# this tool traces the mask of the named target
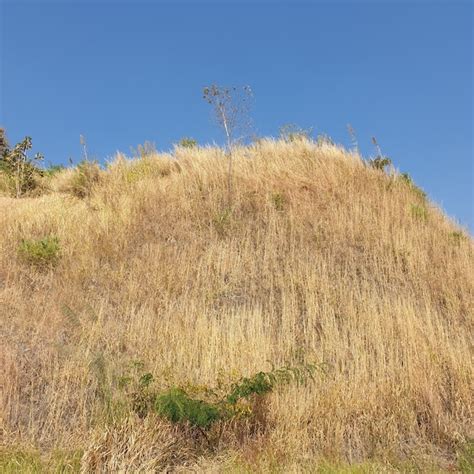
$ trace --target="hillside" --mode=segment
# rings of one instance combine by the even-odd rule
[[[231,210],[228,205],[227,162],[218,148],[177,148],[173,155],[153,153],[132,161],[120,156],[103,171],[93,167],[64,170],[49,178],[39,196],[16,199],[0,197],[0,292],[2,381],[0,470],[81,468],[86,472],[188,470],[202,471],[313,472],[318,468],[331,472],[348,465],[359,466],[360,472],[391,472],[404,469],[445,470],[468,469],[473,432],[474,247],[472,237],[458,228],[406,178],[369,167],[358,155],[336,147],[302,140],[291,143],[267,140],[236,150]],[[133,411],[134,395],[121,388],[123,377],[151,373],[155,378],[148,390],[177,386],[203,398],[207,387],[220,387],[264,370],[309,363],[317,365],[313,380],[286,384],[259,398],[257,420],[221,423],[222,438],[209,449],[199,432],[174,424],[153,413],[141,417]],[[37,256],[28,242],[50,237],[52,258]]]

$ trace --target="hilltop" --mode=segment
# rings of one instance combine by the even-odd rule
[[[474,372],[473,368],[474,240],[445,216],[408,177],[369,166],[357,153],[303,139],[291,142],[266,140],[235,150],[232,196],[228,196],[226,156],[220,148],[176,148],[172,154],[149,152],[133,160],[120,155],[104,169],[88,163],[47,176],[38,195],[17,199],[0,197],[0,295],[3,398],[1,405],[0,468],[5,470],[66,467],[100,472],[165,470],[291,472],[339,469],[350,464],[366,471],[470,469],[472,457]],[[208,400],[210,388],[230,386],[234,380],[271,370],[275,367],[317,366],[313,379],[285,384],[244,406],[253,416],[215,425],[222,437],[209,448],[200,432],[167,420],[155,413],[137,412],[137,395],[178,386],[194,397]],[[133,377],[139,377],[139,392],[130,389]],[[210,446],[215,434],[209,429]]]

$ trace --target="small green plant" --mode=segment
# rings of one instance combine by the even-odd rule
[[[460,245],[462,241],[466,239],[466,237],[463,232],[459,231],[454,231],[449,233],[449,239],[453,245],[459,246]]]
[[[369,165],[373,168],[382,171],[384,171],[386,167],[390,165],[392,163],[390,159],[390,158],[383,156],[378,156],[374,158],[369,160]]]
[[[400,176],[400,180],[406,184],[406,185],[411,186],[414,184],[412,179],[410,175],[407,173],[402,173]]]
[[[474,472],[474,439],[470,439],[457,451],[458,464],[460,472],[468,474]]]
[[[313,129],[311,128],[305,129],[295,124],[289,123],[291,124],[286,124],[280,127],[279,134],[280,138],[289,143],[304,140],[311,140]]]
[[[26,450],[3,447],[0,450],[0,472],[3,474],[16,474],[21,472],[28,473],[39,473],[44,472],[57,473],[80,472],[81,460],[83,454],[82,450],[53,450],[47,453],[42,452],[32,449],[24,449]]]
[[[184,137],[178,142],[178,146],[184,148],[196,148],[198,145],[197,141],[195,139],[188,137]]]
[[[425,192],[420,188],[416,185],[411,177],[408,173],[402,173],[399,178],[401,181],[403,183],[411,189],[421,200],[425,200],[427,197]]]
[[[286,200],[283,194],[279,193],[273,193],[271,197],[271,200],[274,206],[277,211],[283,211],[286,203]]]
[[[391,159],[383,154],[380,146],[376,138],[377,137],[372,137],[372,143],[376,149],[377,153],[376,157],[368,160],[368,164],[373,168],[384,172],[386,167],[392,164]]]
[[[411,215],[416,219],[422,221],[426,221],[428,217],[427,209],[423,206],[412,204],[411,207]]]
[[[60,255],[60,251],[59,238],[49,236],[39,240],[27,239],[23,239],[19,245],[18,252],[21,258],[28,263],[39,268],[51,267],[56,265],[59,261]]]

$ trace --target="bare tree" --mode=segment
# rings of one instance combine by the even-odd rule
[[[228,195],[229,207],[232,205],[233,151],[236,144],[243,139],[250,126],[250,121],[249,114],[253,95],[250,86],[235,87],[224,87],[216,85],[211,85],[203,89],[203,97],[213,108],[215,118],[219,126],[223,129],[226,140],[226,153],[228,160]]]

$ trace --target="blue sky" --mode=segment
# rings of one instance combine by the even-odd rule
[[[202,87],[209,84],[250,85],[256,95],[252,116],[258,134],[277,136],[280,125],[294,123],[326,133],[345,146],[351,143],[345,126],[350,123],[356,131],[361,150],[366,156],[374,152],[370,138],[374,135],[399,170],[409,173],[449,214],[473,230],[473,7],[471,1],[382,1],[378,2],[264,1],[219,2],[83,1],[0,0],[1,61],[0,88],[0,121],[13,143],[28,134],[33,137],[34,150],[43,152],[47,161],[56,164],[80,160],[79,134],[86,136],[90,154],[103,162],[119,150],[126,152],[147,140],[155,142],[158,149],[167,150],[184,135],[194,137],[201,143],[222,142],[222,137],[212,122],[209,107],[202,99]]]

